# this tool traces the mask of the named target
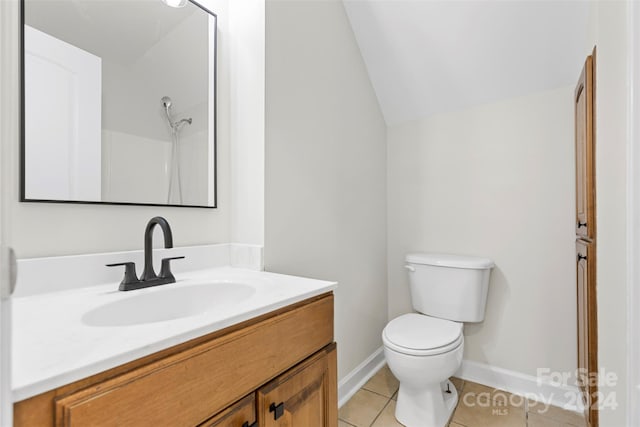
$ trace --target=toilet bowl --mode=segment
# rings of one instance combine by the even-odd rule
[[[462,362],[464,339],[462,333],[462,324],[413,313],[401,316],[391,321],[383,331],[384,354],[389,367],[400,383],[396,413],[397,420],[406,426],[440,427],[446,425],[457,403],[458,398],[456,389],[448,380],[458,369]]]
[[[397,400],[395,416],[398,421],[408,427],[444,427],[448,423],[458,400],[457,390],[448,379],[458,370],[462,362],[464,345],[463,322],[477,322],[483,320],[490,272],[494,262],[484,258],[429,254],[412,254],[407,256],[407,269],[410,275],[412,303],[418,313],[405,314],[390,321],[384,329],[382,335],[385,356],[389,368],[400,382]]]

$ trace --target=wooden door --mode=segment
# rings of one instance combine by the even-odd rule
[[[199,427],[257,427],[256,418],[255,397],[253,393],[246,397],[200,425]]]
[[[575,90],[575,140],[576,162],[576,233],[579,238],[591,240],[595,237],[595,203],[594,120],[594,65],[593,56],[589,56],[586,61]]]
[[[577,279],[577,297],[578,303],[577,307],[578,339],[578,384],[582,393],[583,402],[585,407],[585,417],[590,427],[598,426],[597,397],[597,322],[595,276],[595,257],[594,244],[579,239],[576,243]]]
[[[258,391],[258,418],[260,427],[337,427],[337,401],[336,356],[335,343],[327,348],[288,372],[277,378]]]
[[[596,51],[594,47],[593,55],[587,57],[575,90],[575,141],[576,163],[576,220],[575,229],[577,240],[576,244],[577,280],[577,329],[578,347],[577,351],[578,373],[578,381],[585,406],[585,417],[590,427],[598,427],[597,396],[597,317],[596,282],[596,264],[595,181],[595,65]]]

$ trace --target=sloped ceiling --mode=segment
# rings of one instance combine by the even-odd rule
[[[493,1],[371,0],[344,0],[345,7],[385,118],[390,125],[431,115],[572,84],[576,82],[584,60],[589,51],[586,44],[589,7],[588,1],[510,0]]]
[[[25,3],[25,23],[37,29],[105,59],[124,65],[132,64],[153,46],[159,42],[184,21],[195,13],[206,13],[189,2],[185,8],[176,8],[168,7],[160,1],[92,0],[81,1],[67,0],[31,0]]]

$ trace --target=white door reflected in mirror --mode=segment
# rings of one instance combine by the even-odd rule
[[[25,113],[30,119],[25,122],[25,139],[29,142],[25,147],[25,161],[29,165],[25,177],[25,189],[30,198],[39,199],[101,201],[101,59],[96,56],[47,34],[25,25],[24,29],[25,43]]]

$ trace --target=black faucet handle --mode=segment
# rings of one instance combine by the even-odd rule
[[[120,286],[121,289],[127,285],[139,282],[136,271],[135,264],[134,262],[125,262],[121,263],[106,264],[107,267],[125,266],[125,274]]]
[[[162,258],[161,269],[159,277],[164,279],[168,279],[172,280],[168,283],[173,283],[175,282],[175,278],[171,272],[170,267],[170,262],[173,260],[182,259],[186,258],[184,256],[180,256],[176,257]]]

